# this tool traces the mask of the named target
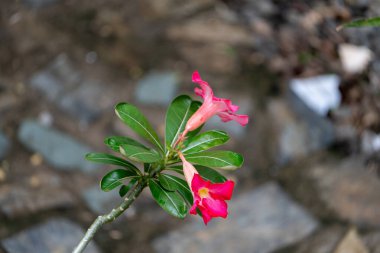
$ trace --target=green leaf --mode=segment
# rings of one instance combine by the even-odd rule
[[[375,27],[380,26],[380,17],[373,17],[375,18],[361,19],[355,20],[351,22],[343,24],[337,28],[338,31],[342,29],[343,28],[347,28],[364,27]]]
[[[190,154],[199,152],[221,145],[225,143],[229,140],[229,137],[227,133],[223,131],[216,130],[212,130],[203,133],[192,138],[188,140],[185,144],[186,147],[182,150],[183,155],[184,154]]]
[[[193,196],[191,191],[186,181],[182,179],[172,175],[164,174],[160,174],[159,179],[159,181],[163,188],[168,189],[172,191],[178,191],[181,195],[187,202],[190,205],[194,204],[193,203]]]
[[[176,185],[171,184],[170,180],[163,174],[159,174],[158,178],[160,185],[161,183],[162,188],[163,188],[168,191],[175,191],[176,189]]]
[[[147,149],[142,147],[124,144],[122,144],[120,148],[120,152],[127,157],[132,160],[138,162],[147,163],[151,163],[159,161],[161,158],[160,154],[154,150]]]
[[[206,167],[198,165],[196,165],[194,166],[201,176],[206,180],[208,180],[214,183],[222,183],[228,180],[221,174],[217,171],[213,169]],[[183,175],[183,169],[182,165],[177,165],[179,166],[174,166],[166,168],[164,169],[166,170],[170,170],[175,172],[181,175]]]
[[[196,135],[200,132],[204,125],[203,123],[201,126],[196,129],[192,131],[187,134],[187,138],[190,138]],[[202,104],[200,101],[193,101],[191,105],[191,110],[195,112],[194,113],[197,111]]]
[[[165,191],[160,185],[158,182],[153,179],[149,179],[148,184],[153,197],[158,204],[167,212],[172,215],[179,218],[184,218],[186,215],[188,211],[188,207],[186,203],[182,197],[176,192]]]
[[[165,152],[162,145],[159,140],[157,133],[155,132],[150,124],[143,114],[134,106],[127,103],[120,103],[115,106],[115,111],[118,117],[133,130],[137,133],[142,137],[148,140],[161,150],[163,152]]]
[[[120,152],[120,145],[122,144],[126,144],[143,147],[147,148],[144,145],[135,140],[128,137],[120,136],[110,136],[112,137],[107,137],[104,141],[105,144],[113,150],[117,152]]]
[[[170,170],[180,174],[183,175],[183,166],[181,165],[176,165],[174,166],[173,166],[165,168],[165,170]]]
[[[214,183],[222,183],[228,180],[221,174],[215,170],[207,167],[197,165],[195,166],[200,175],[206,180],[210,181]]]
[[[121,166],[136,172],[136,173],[140,173],[139,169],[131,163],[123,159],[109,154],[101,153],[89,153],[87,154],[86,154],[85,158],[90,161],[105,164],[109,164]]]
[[[138,180],[136,178],[132,178],[128,184],[126,185],[122,185],[119,190],[119,193],[120,197],[124,197],[129,191],[132,187]]]
[[[100,183],[100,186],[103,191],[109,191],[121,185],[122,185],[122,181],[129,179],[136,178],[140,177],[140,176],[132,171],[128,170],[121,169],[117,169],[110,172],[105,175],[102,179]]]
[[[192,101],[190,97],[186,95],[181,95],[174,99],[168,109],[166,116],[165,142],[171,147],[173,146],[178,137],[184,130],[186,124],[188,120],[192,115],[198,108],[198,105]]]
[[[240,154],[230,151],[222,151],[216,150],[218,151],[205,151],[193,154],[185,155],[186,160],[192,163],[212,168],[216,168],[228,170],[234,170],[242,166],[244,158]]]

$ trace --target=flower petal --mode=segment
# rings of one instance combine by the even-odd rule
[[[200,87],[200,89],[198,88],[195,89],[195,93],[203,98],[205,103],[208,102],[206,103],[212,102],[213,96],[214,98],[213,92],[211,88],[208,83],[202,80],[197,70],[193,73],[192,80],[193,82],[197,83]]]
[[[201,176],[198,174],[194,174],[193,181],[192,179],[191,185],[191,189],[196,197],[197,195],[198,197],[198,190],[203,187],[209,188],[209,182],[205,180],[203,180]]]
[[[227,182],[221,183],[210,184],[209,187],[209,193],[212,198],[222,200],[229,200],[231,199],[235,183],[233,181],[229,180]]]
[[[221,119],[223,122],[227,122],[233,120],[237,122],[241,125],[244,126],[248,124],[249,119],[248,115],[243,115],[226,112],[220,112],[216,114],[221,118]]]
[[[221,217],[226,218],[228,214],[227,209],[227,203],[224,201],[211,198],[205,198],[203,199],[202,200],[202,206],[207,209],[208,213],[213,217]]]
[[[199,206],[199,209],[202,215],[203,220],[206,226],[211,219],[212,219],[212,215],[209,212],[209,210],[206,210],[208,209],[201,206]]]

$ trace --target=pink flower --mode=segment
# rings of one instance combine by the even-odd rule
[[[227,122],[233,120],[244,126],[248,123],[248,115],[240,115],[236,113],[239,108],[239,106],[232,104],[231,100],[215,97],[211,88],[208,83],[202,80],[197,70],[192,75],[192,81],[198,84],[200,88],[196,87],[195,90],[196,95],[201,96],[204,100],[202,105],[192,116],[187,122],[183,136],[187,133],[196,129],[203,124],[210,118],[215,115],[219,116],[223,122]]]
[[[178,153],[183,163],[183,168],[185,177],[193,194],[194,200],[193,205],[190,210],[190,214],[197,215],[197,208],[201,212],[203,220],[206,225],[211,219],[215,217],[219,217],[226,218],[228,214],[227,208],[227,204],[224,200],[230,200],[231,198],[234,186],[234,182],[230,180],[223,183],[212,183],[203,179],[198,173],[194,167],[191,163],[187,162],[181,153]]]

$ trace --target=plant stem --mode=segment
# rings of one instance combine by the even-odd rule
[[[110,213],[100,216],[95,220],[87,231],[85,235],[80,242],[73,251],[72,253],[82,253],[85,249],[94,236],[101,226],[105,224],[113,221],[125,211],[132,203],[143,190],[147,185],[145,180],[138,183],[131,192],[117,208],[112,210]]]

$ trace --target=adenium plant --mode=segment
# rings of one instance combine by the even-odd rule
[[[231,200],[235,182],[227,179],[215,169],[226,170],[234,170],[241,167],[243,163],[243,157],[239,154],[231,151],[217,150],[209,151],[209,149],[222,145],[228,141],[229,137],[226,132],[218,130],[211,130],[200,133],[202,127],[211,116],[218,115],[223,122],[234,120],[244,127],[248,122],[248,116],[237,114],[239,107],[233,104],[231,100],[216,97],[208,83],[202,80],[199,74],[196,70],[192,77],[192,81],[200,86],[195,88],[195,94],[203,98],[203,103],[196,101],[184,94],[174,99],[167,110],[165,132],[165,144],[163,144],[147,119],[135,106],[127,103],[120,103],[115,106],[116,115],[131,129],[151,144],[149,147],[133,139],[123,136],[113,136],[105,139],[105,144],[114,151],[121,154],[123,158],[109,154],[99,153],[91,153],[86,155],[87,160],[94,162],[119,166],[119,168],[111,171],[104,176],[100,182],[101,189],[106,192],[118,188],[120,196],[123,200],[120,205],[107,214],[98,217],[90,227],[84,237],[73,252],[77,253],[82,252],[101,226],[114,220],[126,210],[145,188],[149,187],[151,193],[156,202],[168,213],[179,218],[183,218],[189,213],[193,215],[200,215],[206,225],[213,218],[219,217],[226,218],[228,213],[226,200]]]

